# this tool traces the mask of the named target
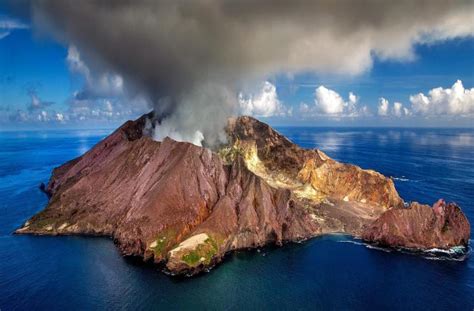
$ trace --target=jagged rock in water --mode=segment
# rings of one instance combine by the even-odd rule
[[[457,243],[468,243],[469,225],[464,215],[448,205],[441,210],[447,215],[432,228],[444,230],[439,224],[448,224],[448,232],[412,245],[402,241],[412,241],[413,230],[402,231],[407,240],[389,238],[395,231],[385,232],[386,223],[393,224],[409,222],[418,231],[417,223],[431,223],[431,209],[414,217],[404,205],[391,180],[376,172],[332,160],[320,150],[307,150],[297,146],[265,124],[247,116],[230,120],[227,130],[229,143],[215,151],[167,138],[161,143],[144,134],[145,122],[151,115],[145,115],[135,121],[129,121],[82,156],[55,169],[45,190],[51,197],[47,207],[24,224],[16,233],[59,235],[76,234],[112,236],[124,256],[140,256],[147,260],[166,263],[167,269],[173,273],[194,274],[219,262],[228,251],[258,247],[271,243],[280,245],[286,241],[297,241],[328,233],[344,233],[389,245],[424,248],[433,247],[447,247]],[[452,238],[453,243],[446,243],[447,238]],[[463,220],[468,225],[459,225]]]
[[[448,249],[456,246],[468,244],[470,235],[470,226],[468,221],[458,206],[453,203],[446,204],[445,200],[440,200],[431,207],[414,202],[408,208],[402,209],[392,209],[386,212],[369,226],[364,231],[362,236],[365,240],[373,242],[383,246],[417,249],[435,248]]]

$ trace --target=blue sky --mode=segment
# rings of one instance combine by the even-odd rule
[[[248,112],[277,125],[350,126],[438,126],[473,127],[474,97],[474,40],[472,36],[415,45],[415,58],[411,60],[383,60],[376,56],[373,57],[373,65],[362,73],[355,75],[337,75],[306,73],[290,76],[284,74],[268,77],[267,81],[272,85],[266,97],[260,93],[258,87],[254,89],[255,94],[246,94]],[[104,113],[89,119],[87,114],[80,118],[66,120],[62,119],[71,111],[71,103],[75,92],[84,88],[86,78],[72,68],[67,59],[69,46],[61,44],[46,36],[38,36],[30,20],[19,19],[4,9],[0,13],[0,27],[3,19],[21,25],[0,28],[0,128],[73,127],[96,127],[113,126],[128,118],[134,117],[147,110],[146,105],[110,119]],[[410,100],[410,96],[422,93],[427,97],[430,90],[441,87],[443,92],[450,89],[460,79],[465,90],[471,97],[463,99],[464,111],[446,116],[441,105],[450,106],[447,97],[429,99],[440,105],[438,114],[423,112],[414,106],[417,99]],[[347,110],[351,103],[349,96],[350,91],[355,95],[357,108],[351,112]],[[401,116],[394,112],[394,102],[399,102],[406,110]],[[261,112],[255,106],[271,104],[272,113]],[[88,106],[97,104],[102,109],[110,103],[102,98]],[[388,103],[385,116],[381,99],[385,99]],[[41,119],[42,110],[46,112],[47,118]],[[345,107],[338,110],[337,100]],[[117,98],[110,98],[113,105],[117,103]],[[118,107],[123,108],[123,100]],[[24,114],[20,118],[19,111]]]
[[[309,99],[317,86],[322,85],[335,90],[341,94],[347,94],[351,91],[356,93],[369,104],[376,104],[378,97],[385,97],[393,101],[408,102],[408,95],[420,92],[424,92],[438,86],[449,87],[457,80],[462,80],[466,88],[474,85],[474,38],[460,39],[446,41],[438,44],[416,46],[416,59],[412,61],[381,61],[376,58],[372,69],[364,74],[353,77],[321,76],[310,74],[299,77],[294,81],[278,81],[281,90],[285,87],[289,96],[283,99],[290,101],[302,101]],[[289,92],[292,85],[301,85],[302,90],[295,96]]]

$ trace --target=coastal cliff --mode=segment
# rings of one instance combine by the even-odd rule
[[[383,246],[419,249],[438,248],[444,249],[468,244],[470,233],[469,223],[459,207],[452,203],[438,202],[434,207],[413,203],[407,207],[396,191],[392,180],[374,171],[335,161],[319,150],[303,149],[294,144],[267,125],[253,118],[244,116],[230,120],[227,129],[228,143],[213,150],[166,138],[161,142],[155,141],[144,132],[145,124],[150,115],[145,115],[135,121],[127,122],[85,154],[55,169],[45,190],[51,197],[45,209],[27,221],[16,233],[29,234],[64,235],[75,234],[112,236],[122,254],[128,256],[139,256],[157,263],[165,263],[167,270],[174,274],[194,274],[215,265],[230,251],[301,240],[332,233],[345,233]]]

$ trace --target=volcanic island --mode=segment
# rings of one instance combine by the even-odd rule
[[[454,247],[469,248],[470,224],[458,205],[440,200],[432,206],[404,201],[397,192],[392,179],[377,172],[333,160],[321,150],[300,148],[266,124],[248,116],[242,116],[229,119],[226,129],[227,143],[213,148],[202,147],[168,138],[160,142],[153,140],[147,125],[154,114],[149,113],[133,121],[128,121],[84,154],[54,169],[48,184],[43,188],[50,198],[46,208],[24,223],[15,233],[45,235],[87,235],[112,237],[123,256],[141,257],[145,261],[163,265],[166,272],[175,275],[191,275],[208,270],[220,262],[228,252],[305,240],[327,234],[346,234],[381,247],[419,251],[431,249],[449,250]]]

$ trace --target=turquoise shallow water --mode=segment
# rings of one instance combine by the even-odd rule
[[[110,131],[49,131],[45,132],[0,132],[0,310],[45,309],[66,309],[81,310],[104,309],[175,309],[212,310],[271,309],[278,310],[289,309],[362,310],[373,309],[396,310],[472,310],[474,306],[474,260],[470,257],[463,261],[429,260],[419,256],[371,249],[356,241],[344,236],[327,236],[302,243],[238,253],[228,256],[224,263],[209,273],[191,279],[171,278],[161,273],[156,266],[147,266],[121,257],[110,239],[102,238],[13,236],[11,232],[33,214],[45,206],[47,199],[38,189],[38,183],[47,181],[52,168],[85,152]],[[280,128],[278,130],[300,145],[309,148],[317,147],[338,160],[374,169],[394,178],[398,191],[407,200],[416,200],[430,204],[440,197],[459,202],[472,224],[474,217],[474,130],[349,129]]]

